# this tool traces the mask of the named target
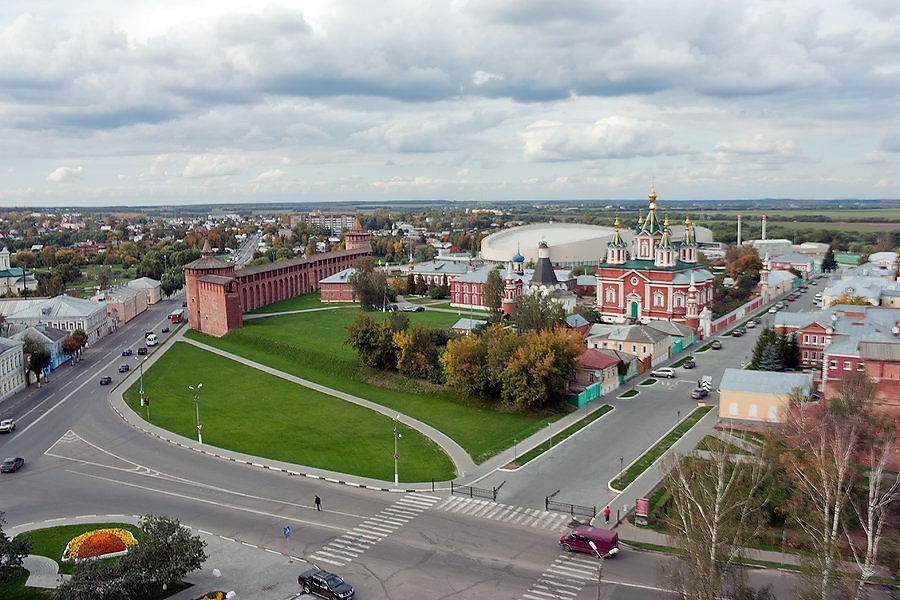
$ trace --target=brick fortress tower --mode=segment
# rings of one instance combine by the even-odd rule
[[[184,266],[184,273],[189,327],[216,337],[220,337],[232,329],[242,327],[242,313],[238,292],[238,283],[234,276],[234,264],[216,259],[207,239],[205,240],[201,258]]]

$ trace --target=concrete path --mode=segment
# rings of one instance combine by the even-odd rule
[[[70,577],[69,575],[59,575],[59,566],[57,562],[47,557],[36,555],[28,555],[23,560],[22,566],[30,573],[25,584],[28,587],[33,587],[49,589],[55,589],[59,586],[61,582]]]

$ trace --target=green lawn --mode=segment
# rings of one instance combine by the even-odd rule
[[[361,366],[353,349],[343,344],[347,334],[346,327],[360,311],[352,309],[287,315],[246,321],[243,328],[235,330],[221,338],[214,338],[192,331],[185,333],[190,337],[284,371],[348,393],[368,399],[430,424],[455,440],[479,463],[513,445],[515,439],[524,439],[564,414],[559,411],[505,411],[477,400],[463,398],[451,390]],[[420,313],[408,313],[411,325],[421,324],[433,327],[448,327],[458,319],[455,314],[427,310]],[[388,318],[386,313],[368,313],[374,319]]]
[[[710,435],[706,435],[697,446],[696,449],[703,451],[710,451],[714,447],[725,444],[728,452],[731,454],[749,455],[749,452],[741,447],[731,443],[726,442],[716,436]]]
[[[203,384],[199,405],[204,443],[256,456],[387,481],[393,479],[393,420],[368,409],[289,382],[185,343],[177,343],[144,374],[145,393],[151,399],[150,416],[153,424],[188,438],[196,439],[196,412],[190,385]],[[400,479],[406,482],[452,479],[454,468],[448,456],[428,438],[402,424]],[[128,403],[143,418],[147,410],[139,406],[139,380],[124,394]]]
[[[680,359],[671,366],[674,368],[682,367],[687,360],[693,360],[694,358],[691,354]]]
[[[611,482],[612,488],[618,491],[623,490],[643,473],[664,453],[714,407],[705,405],[694,410],[671,431],[643,454],[639,459],[626,469],[625,473]]]
[[[298,296],[282,301],[267,305],[263,307],[249,311],[249,314],[265,314],[325,307],[334,306],[340,306],[355,307],[359,305],[355,303],[324,303],[320,301],[320,292],[316,292]]]
[[[638,385],[645,386],[650,386],[655,384],[658,380],[654,378],[650,377],[639,383]]]
[[[632,389],[625,392],[618,397],[623,398],[630,398],[635,396],[639,394],[639,390]]]

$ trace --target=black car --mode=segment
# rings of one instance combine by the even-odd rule
[[[24,464],[24,459],[20,457],[11,457],[9,458],[5,458],[0,465],[0,472],[6,473],[10,472],[14,472],[21,468]]]
[[[121,373],[125,373],[130,371],[130,366],[127,364],[123,364],[118,367],[118,372]]]
[[[110,385],[113,379],[109,376],[103,376],[99,381],[100,386]]]
[[[732,332],[732,337],[741,337],[744,335],[740,329],[738,329]]]
[[[692,369],[696,367],[696,364],[694,360],[686,360],[682,366],[686,369]]]
[[[161,333],[168,333],[170,330],[171,329],[167,326],[161,328]]]
[[[346,600],[353,597],[355,593],[354,588],[348,584],[340,577],[332,573],[317,568],[313,568],[306,571],[298,576],[298,583],[305,593],[311,593],[330,600]]]
[[[132,350],[129,348],[122,351],[122,356],[131,356],[132,354]]]
[[[147,355],[148,353],[148,349],[145,347],[141,347],[139,348],[138,349],[138,355]]]
[[[753,323],[756,325],[760,325],[762,323],[762,319],[758,317],[757,317],[753,319]]]

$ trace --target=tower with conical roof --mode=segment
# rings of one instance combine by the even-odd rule
[[[238,295],[234,264],[216,258],[207,238],[204,242],[200,258],[183,266],[187,302],[188,322],[191,328],[219,338],[230,330],[242,326],[242,313]]]
[[[362,225],[358,217],[357,217],[352,228],[344,234],[345,249],[349,251],[360,250],[371,252],[371,246],[370,233]]]
[[[620,232],[620,221],[617,214],[614,227],[614,237],[607,245],[607,257],[606,262],[610,265],[621,265],[625,263],[627,259],[627,244],[623,239]]]
[[[654,264],[657,268],[670,268],[675,266],[676,260],[676,253],[674,245],[672,241],[669,225],[669,218],[666,214],[662,228],[662,235],[655,249]]]
[[[646,218],[639,219],[633,243],[634,247],[633,255],[636,260],[647,260],[651,261],[655,260],[655,249],[663,235],[663,228],[656,213],[656,201],[657,197],[655,189],[655,185],[653,185],[649,194],[648,212]]]
[[[517,277],[514,270],[514,266],[516,257],[514,257],[508,264],[501,306],[502,315],[506,316],[513,317],[515,309],[515,303],[518,298],[522,296],[523,290],[523,282],[521,277]],[[516,256],[522,256],[518,252]]]
[[[686,216],[684,222],[684,235],[679,248],[679,258],[682,262],[694,264],[698,262],[698,247],[694,233],[694,229],[689,217]]]

